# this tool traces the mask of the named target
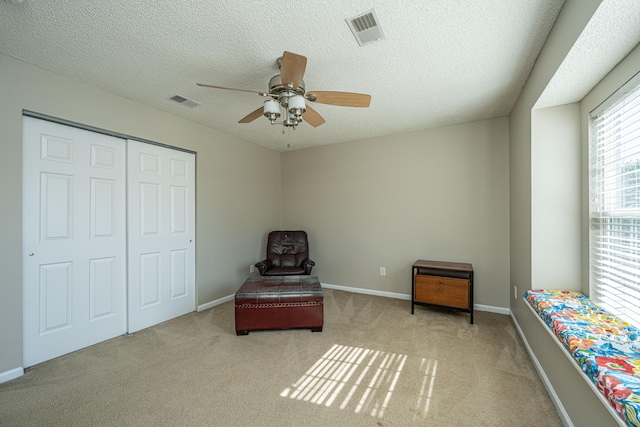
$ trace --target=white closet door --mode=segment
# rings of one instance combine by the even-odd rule
[[[129,140],[128,145],[128,200],[129,254],[128,331],[133,332],[195,310],[195,154]]]
[[[122,334],[126,331],[126,149],[124,140],[32,118],[24,117],[23,124],[23,309],[24,366],[27,367]]]

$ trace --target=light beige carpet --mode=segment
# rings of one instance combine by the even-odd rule
[[[25,426],[487,426],[561,426],[555,409],[532,365],[508,316],[476,311],[474,326],[469,324],[469,314],[416,306],[415,315],[410,315],[410,302],[325,289],[325,325],[322,333],[299,330],[252,332],[247,336],[235,336],[233,301],[200,313],[192,313],[134,334],[120,337],[33,367],[22,377],[0,385],[0,427]]]

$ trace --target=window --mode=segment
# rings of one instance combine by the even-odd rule
[[[640,76],[636,76],[590,115],[589,158],[590,188],[590,297],[613,313],[640,327]]]

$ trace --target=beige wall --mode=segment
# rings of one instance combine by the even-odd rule
[[[501,118],[404,134],[287,152],[282,154],[282,221],[284,227],[305,229],[309,233],[311,254],[317,265],[314,270],[324,283],[411,295],[411,266],[416,259],[426,259],[472,263],[475,271],[475,304],[504,308],[508,307],[508,119]],[[381,266],[386,267],[387,275],[383,277],[378,274]]]
[[[0,182],[2,201],[0,205],[0,270],[2,274],[0,289],[0,374],[22,366],[22,278],[21,217],[22,113],[23,109],[94,127],[190,150],[196,152],[197,193],[196,222],[197,243],[196,273],[197,301],[199,305],[233,294],[248,274],[249,265],[256,262],[264,251],[263,237],[266,231],[278,227],[280,222],[280,154],[275,152],[128,100],[81,84],[0,54],[0,127],[1,131]]]
[[[580,195],[581,153],[580,107],[578,103],[564,105],[532,111],[531,150],[531,289],[559,289],[580,291],[581,287],[581,199]]]

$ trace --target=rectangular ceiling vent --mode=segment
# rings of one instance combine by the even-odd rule
[[[169,99],[189,107],[196,107],[200,105],[201,104],[197,102],[184,97],[177,94],[170,98]]]
[[[377,40],[384,39],[384,35],[375,11],[373,8],[372,10],[351,18],[345,19],[360,46],[368,44]]]

